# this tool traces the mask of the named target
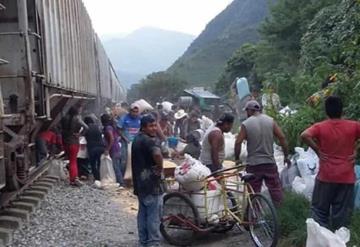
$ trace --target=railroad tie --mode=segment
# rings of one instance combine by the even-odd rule
[[[5,246],[7,244],[12,241],[12,237],[14,230],[12,229],[0,227],[0,246]]]
[[[33,204],[19,201],[13,201],[15,202],[11,202],[11,206],[12,208],[16,208],[24,210],[30,212],[28,213],[32,213],[34,211],[35,207]]]
[[[22,226],[22,219],[17,217],[5,215],[1,215],[0,218],[0,227],[14,230],[17,229]]]
[[[33,197],[36,198],[40,199],[44,199],[47,193],[48,192],[37,191],[39,190],[28,189],[30,190],[25,190],[23,194],[25,196]]]
[[[24,195],[20,195],[17,200],[21,202],[24,202],[28,203],[33,204],[36,209],[40,204],[41,200],[37,197],[30,196]]]
[[[51,190],[51,188],[45,186],[37,185],[33,185],[29,187],[31,188],[30,189],[34,191],[40,191],[45,193],[49,193]]]
[[[9,207],[10,208],[5,208],[4,210],[0,212],[0,215],[4,215],[11,216],[15,217],[20,218],[25,222],[28,222],[30,217],[30,212],[26,210],[17,208]]]

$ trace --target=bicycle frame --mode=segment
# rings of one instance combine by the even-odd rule
[[[182,192],[191,195],[189,196],[199,195],[203,196],[204,204],[200,206],[194,203],[198,210],[203,213],[206,222],[208,223],[212,215],[217,215],[220,222],[229,221],[233,219],[238,223],[244,225],[248,225],[252,222],[247,222],[244,218],[247,208],[248,207],[253,207],[250,198],[251,194],[256,194],[250,184],[241,180],[241,176],[240,171],[245,169],[246,166],[242,165],[216,172],[204,179],[203,192],[186,192],[179,190]],[[217,182],[220,186],[220,195],[210,196],[211,190],[207,189],[212,182]],[[221,203],[218,211],[211,210],[209,203],[213,200],[217,200],[216,197],[220,197]],[[233,207],[229,207],[228,202],[228,194],[229,192],[235,195],[233,199],[236,201],[235,212]],[[187,223],[182,219],[177,219],[180,221],[188,225],[196,231],[200,231],[200,229],[192,224]],[[169,182],[174,180],[168,180]]]

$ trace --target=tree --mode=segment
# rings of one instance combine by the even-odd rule
[[[151,104],[156,104],[157,102],[168,101],[173,102],[177,101],[182,92],[188,84],[187,82],[176,77],[175,76],[165,72],[156,72],[149,75],[145,78],[141,80],[140,84],[134,84],[130,89],[128,93],[128,97],[130,102],[143,98]]]

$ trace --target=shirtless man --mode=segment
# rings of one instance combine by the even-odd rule
[[[213,172],[222,169],[222,163],[225,157],[225,145],[223,132],[224,133],[230,132],[233,126],[234,120],[234,116],[230,114],[225,113],[216,123],[214,126],[209,128],[205,134],[202,146],[200,157],[200,161],[206,166]]]

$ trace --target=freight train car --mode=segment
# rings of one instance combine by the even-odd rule
[[[34,140],[41,129],[57,125],[64,114],[73,106],[87,108],[88,112],[100,113],[106,105],[124,100],[126,96],[126,91],[119,81],[100,41],[93,29],[91,21],[81,0],[0,0],[0,190],[15,190],[27,182],[34,169]]]

